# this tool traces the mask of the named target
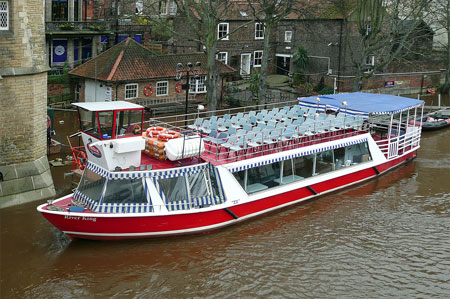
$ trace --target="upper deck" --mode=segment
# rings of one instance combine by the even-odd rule
[[[302,98],[294,102],[288,102],[216,111],[203,111],[193,114],[154,118],[147,121],[148,127],[160,126],[185,134],[205,144],[205,150],[194,158],[172,162],[167,160],[163,161],[143,155],[143,164],[152,164],[154,169],[161,169],[177,167],[188,163],[209,162],[215,165],[220,165],[267,155],[366,133],[377,134],[376,139],[380,141],[389,139],[398,132],[405,132],[407,121],[421,115],[422,111],[417,109],[423,102],[414,99],[358,93],[326,96],[322,97]],[[391,130],[394,123],[399,124],[396,132]],[[400,118],[406,110],[407,115]]]

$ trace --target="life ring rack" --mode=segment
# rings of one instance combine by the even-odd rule
[[[145,87],[143,92],[145,96],[149,96],[152,95],[153,91],[153,90],[152,86],[149,85]]]
[[[182,88],[183,84],[180,82],[178,82],[175,87],[175,89],[177,93],[181,93],[182,92]]]

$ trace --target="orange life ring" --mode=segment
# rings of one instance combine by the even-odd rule
[[[80,170],[84,170],[86,162],[87,161],[82,161],[82,159],[86,160],[86,158],[87,158],[85,153],[83,152],[79,152],[78,156],[77,154],[77,160],[76,158],[77,165]]]
[[[173,139],[179,138],[180,137],[180,133],[175,131],[167,131],[167,133],[163,133],[159,134],[158,139],[158,140],[163,141],[167,141]]]
[[[157,126],[158,127],[151,127],[146,130],[147,136],[148,137],[157,137],[159,134],[167,132],[167,130],[166,128]]]
[[[427,89],[427,93],[430,94],[435,94],[435,90],[431,89]]]
[[[176,84],[175,88],[176,92],[181,93],[182,91],[182,82],[181,84],[180,82]]]
[[[153,88],[149,85],[145,87],[143,92],[145,96],[150,96],[153,92]]]
[[[136,124],[133,129],[133,134],[135,135],[139,135],[141,131],[141,129],[140,125]]]

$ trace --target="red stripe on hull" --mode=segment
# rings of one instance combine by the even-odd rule
[[[43,213],[47,220],[72,238],[80,238],[104,240],[112,240],[186,234],[208,231],[239,222],[244,219],[234,219],[233,215],[222,209],[210,211],[175,215],[156,216],[120,217],[89,217]],[[232,212],[240,218],[246,216],[244,220],[279,207],[315,195],[307,187],[294,190],[251,202],[229,207]],[[360,182],[376,176],[377,174],[374,168],[369,168],[360,171],[316,184],[310,186],[319,194],[315,196],[320,196],[323,192],[335,190],[351,184]],[[415,157],[415,152],[377,166],[377,170],[381,173]],[[81,232],[73,235],[69,232]]]

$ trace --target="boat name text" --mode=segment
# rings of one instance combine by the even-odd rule
[[[77,216],[75,216],[65,215],[64,219],[72,220],[76,220],[89,221],[96,222],[96,218],[94,217]]]

